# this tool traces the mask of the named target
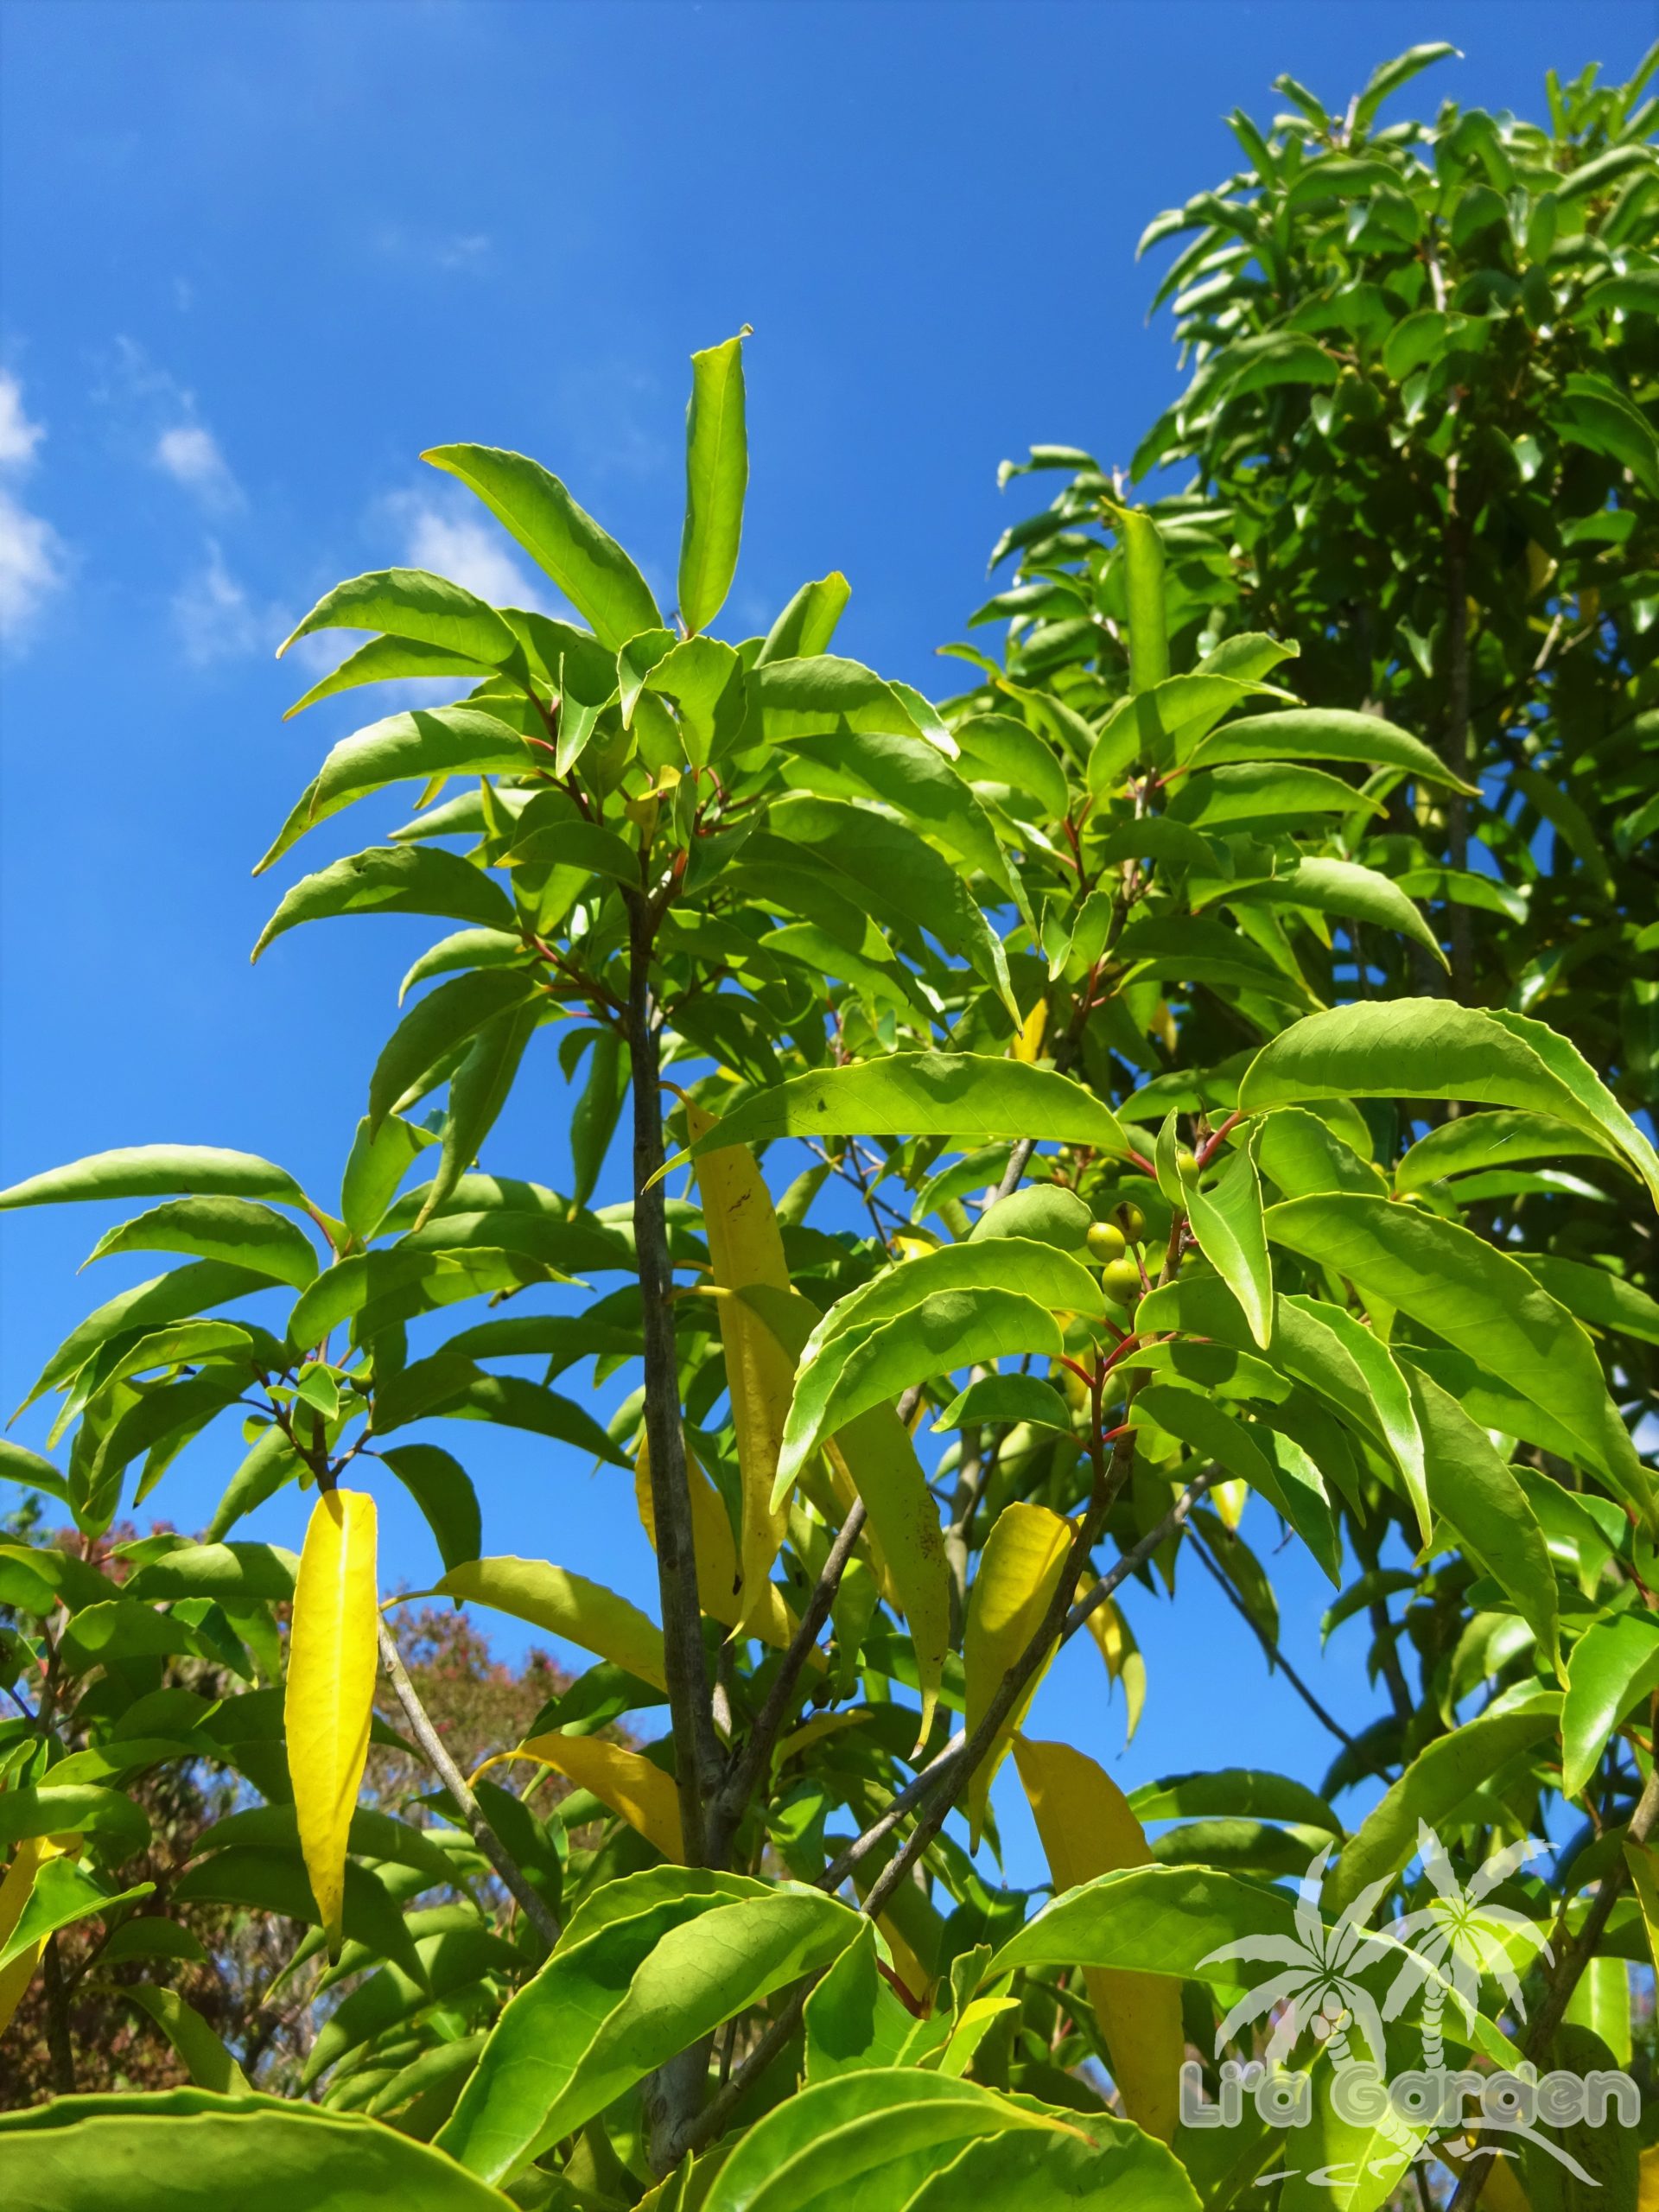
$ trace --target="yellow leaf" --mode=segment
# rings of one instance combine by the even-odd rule
[[[931,1722],[950,1637],[950,1580],[938,1515],[912,1439],[892,1406],[873,1408],[837,1432],[825,1447],[833,1473],[849,1483],[866,1507],[874,1560],[884,1599],[902,1613],[909,1627],[917,1660],[922,1711],[918,1740],[925,1738]],[[819,1317],[811,1301],[800,1295],[749,1290],[741,1302],[750,1306],[792,1367]]]
[[[1641,1910],[1651,1957],[1659,1963],[1659,1857],[1651,1846],[1626,1842],[1623,1848]]]
[[[926,2009],[935,1977],[926,1970],[918,1955],[886,1912],[877,1914],[874,1923],[887,1948],[891,1968],[917,2007]],[[868,1893],[880,1870],[879,1866],[859,1867],[854,1872],[855,1889],[861,1900]]]
[[[685,1452],[700,1607],[702,1611],[728,1627],[737,1628],[741,1611],[737,1554],[725,1504],[688,1446]],[[774,1649],[786,1649],[797,1624],[777,1586],[767,1580],[766,1600],[749,1624],[749,1632]],[[656,1540],[648,1441],[643,1433],[636,1461],[635,1501],[644,1530],[655,1550]],[[816,1652],[810,1662],[821,1668],[827,1662]]]
[[[872,1717],[868,1710],[861,1708],[840,1713],[819,1714],[782,1738],[778,1744],[773,1754],[774,1765],[780,1768],[791,1758],[827,1736],[839,1732],[849,1727],[863,1724]]]
[[[620,1666],[659,1689],[666,1688],[662,1632],[646,1615],[613,1591],[544,1560],[499,1556],[465,1562],[447,1573],[435,1586],[435,1593],[480,1603],[535,1624]]]
[[[1039,998],[1032,1008],[1013,1041],[1010,1048],[1011,1055],[1015,1060],[1027,1065],[1034,1065],[1040,1057],[1048,1014],[1048,1005],[1046,998]]]
[[[318,1496],[308,1528],[296,1579],[289,1641],[283,1724],[302,1852],[333,1959],[340,1951],[348,1832],[366,1760],[377,1662],[378,1618],[374,1503],[364,1493],[338,1490]]]
[[[1531,2212],[1530,2202],[1520,2181],[1518,2166],[1512,2158],[1495,2157],[1486,2162],[1490,2168],[1482,2198],[1488,2212]],[[1659,2147],[1641,2152],[1637,2212],[1659,2212]]]
[[[742,1481],[741,1617],[734,1627],[741,1630],[766,1601],[764,1594],[786,1529],[786,1514],[770,1504],[785,1423],[793,1388],[793,1363],[742,1300],[726,1296],[717,1306]],[[721,1147],[702,1155],[695,1163],[715,1285],[733,1293],[755,1284],[787,1291],[789,1281],[779,1224],[766,1185],[747,1146]],[[694,1142],[715,1126],[714,1118],[687,1100],[688,1133]]]
[[[1143,1708],[1147,1681],[1145,1662],[1128,1624],[1114,1601],[1109,1599],[1097,1605],[1086,1618],[1087,1626],[1101,1652],[1111,1682],[1122,1682],[1127,1707],[1126,1744],[1133,1739]],[[1077,1595],[1081,1599],[1090,1586],[1085,1581],[1079,1584]]]
[[[970,1740],[1003,1679],[1030,1643],[1058,1586],[1074,1533],[1068,1521],[1044,1507],[1018,1501],[1003,1509],[986,1542],[969,1597],[963,1640],[966,1731]],[[1051,1649],[1007,1716],[969,1783],[966,1799],[973,1847],[976,1849],[991,1783],[1053,1655]]]
[[[684,1857],[677,1786],[673,1779],[643,1757],[603,1738],[552,1732],[529,1738],[516,1749],[486,1760],[478,1771],[514,1758],[530,1758],[556,1770],[604,1802],[651,1842],[668,1859],[683,1864]]]
[[[31,1893],[37,1872],[48,1859],[79,1847],[79,1836],[57,1838],[41,1835],[22,1840],[0,1887],[0,1945],[3,1945],[16,1928]],[[17,1955],[0,1973],[0,2033],[3,2033],[29,1987],[44,1949],[44,1937]]]
[[[1121,1790],[1096,1762],[1066,1745],[1020,1738],[1014,1745],[1017,1766],[1035,1818],[1057,1894],[1121,1868],[1152,1864],[1153,1857],[1143,1831]],[[1180,1981],[1170,1976],[1091,1967],[1084,1970],[1085,1985],[1111,2056],[1111,2069],[1128,2118],[1166,2143],[1173,2140],[1179,2116],[1179,2069],[1185,2054]]]

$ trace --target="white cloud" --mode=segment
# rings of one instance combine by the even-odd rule
[[[467,516],[451,516],[412,494],[396,504],[406,522],[405,557],[408,565],[444,575],[493,604],[536,608],[543,605],[536,589],[506,550],[501,533],[493,525]]]
[[[45,435],[43,426],[29,421],[24,410],[21,385],[13,376],[0,371],[0,467],[22,467],[32,460],[35,448]]]
[[[222,511],[241,505],[242,493],[213,433],[202,423],[188,419],[162,431],[152,455],[156,465],[199,496],[210,509]]]
[[[0,486],[0,643],[11,651],[22,648],[45,601],[65,582],[67,575],[67,555],[58,534],[45,518],[30,512],[10,491]],[[29,420],[24,410],[21,385],[15,377],[0,371],[0,467],[16,471],[28,467],[45,432],[43,426]]]
[[[263,652],[272,652],[284,632],[281,618],[271,610],[256,606],[243,584],[227,569],[219,543],[209,539],[204,565],[187,578],[171,602],[174,621],[187,661],[200,669]]]

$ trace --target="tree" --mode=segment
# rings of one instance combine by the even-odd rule
[[[1211,538],[1129,506],[1097,473],[1068,495],[1094,530],[1028,534],[1047,563],[1012,613],[1067,611],[944,711],[830,650],[848,588],[837,575],[804,586],[764,638],[715,639],[736,562],[747,474],[741,339],[695,356],[678,607],[671,626],[640,569],[536,463],[486,448],[429,454],[488,506],[569,601],[575,620],[498,608],[439,577],[388,569],[328,594],[296,634],[366,629],[368,640],[304,702],[383,679],[456,676],[471,687],[451,705],[374,722],[334,749],[289,817],[264,866],[327,817],[411,782],[423,802],[389,839],[295,883],[261,944],[302,921],[412,910],[459,925],[416,963],[351,1147],[336,1214],[270,1161],[200,1147],[149,1147],[54,1169],[0,1195],[0,1205],[159,1199],[99,1248],[162,1249],[186,1263],[108,1304],[50,1362],[39,1387],[66,1393],[62,1471],[9,1446],[10,1470],[67,1504],[91,1540],[119,1510],[129,1469],[141,1491],[212,1421],[245,1420],[250,1448],[201,1546],[162,1545],[118,1594],[88,1560],[10,1555],[49,1722],[73,1684],[73,1749],[39,1715],[11,1737],[8,1834],[21,1839],[0,1910],[23,1980],[52,1921],[96,1916],[120,1935],[139,1808],[112,1783],[134,1764],[165,1765],[172,1746],[136,1732],[155,1655],[258,1649],[261,1608],[291,1597],[281,1712],[253,1687],[213,1713],[147,1709],[141,1724],[194,1732],[265,1799],[222,1824],[175,1897],[275,1910],[308,1925],[304,1955],[330,1960],[308,2064],[321,2109],[252,2098],[163,1997],[199,2090],[0,2120],[26,2202],[96,2202],[118,2159],[124,2201],[159,2201],[170,2164],[255,2207],[402,2186],[421,2203],[1251,2202],[1281,2140],[1263,2126],[1222,2145],[1181,2120],[1180,2069],[1190,2040],[1205,2062],[1243,2031],[1230,1953],[1368,1969],[1370,1898],[1412,1904],[1420,1821],[1462,1860],[1588,1787],[1598,1837],[1561,1893],[1565,1918],[1535,2018],[1552,2035],[1597,1947],[1628,1940],[1626,1834],[1645,1897],[1651,1755],[1629,1716],[1648,1694],[1658,1632],[1632,1608],[1659,1516],[1567,1264],[1471,1225],[1446,1179],[1520,1142],[1585,1161],[1632,1214],[1659,1195],[1659,1158],[1618,1097],[1557,1031],[1524,1012],[1414,989],[1405,948],[1444,966],[1438,931],[1406,889],[1449,802],[1479,790],[1444,751],[1395,721],[1294,689],[1297,645],[1234,620]],[[1289,1777],[1179,1776],[1124,1799],[1083,1751],[1020,1728],[1058,1645],[1088,1626],[1125,1676],[1133,1647],[1120,1596],[1173,1589],[1183,1559],[1221,1577],[1271,1646],[1271,1588],[1246,1513],[1306,1546],[1339,1588],[1345,1543],[1363,1572],[1337,1604],[1372,1612],[1391,1710],[1346,1742],[1325,1794]],[[468,1781],[378,1621],[372,1485],[391,1475],[421,1504],[446,1568],[436,1589],[517,1615],[594,1655],[516,1755],[576,1785],[560,1821],[477,1772]],[[658,1619],[561,1567],[485,1548],[484,1510],[448,1450],[397,1439],[418,1421],[492,1420],[629,1469],[658,1554]],[[543,1027],[582,1071],[569,1194],[505,1172],[492,1133],[512,1084],[544,1063]],[[424,1825],[362,1807],[378,1645],[408,1735],[442,1788]],[[1010,1750],[1042,1837],[1054,1903],[989,1887],[971,1855]],[[1440,2006],[1432,1974],[1390,2002],[1389,2031],[1513,2054],[1500,2030]],[[299,1558],[231,1535],[242,1514],[293,1484]],[[575,1365],[639,1378],[607,1425],[551,1385]],[[1425,2141],[1459,2155],[1432,2120],[1372,2134],[1385,2192]],[[632,1103],[631,1198],[592,1207],[624,1103]],[[869,1233],[812,1227],[808,1215],[832,1176],[855,1195]],[[1412,1700],[1388,1599],[1405,1586],[1429,1695]],[[1351,1834],[1327,1802],[1368,1771],[1389,1786]],[[638,1749],[595,1732],[665,1702],[670,1733]],[[1604,1271],[1591,1319],[1643,1319],[1642,1294]],[[457,1332],[447,1309],[486,1295],[510,1309]],[[1300,1904],[1273,1884],[1319,1861]]]

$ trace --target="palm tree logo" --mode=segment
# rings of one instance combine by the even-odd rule
[[[1395,1920],[1389,1933],[1408,1948],[1382,2008],[1384,2020],[1396,2019],[1414,1992],[1427,1983],[1422,2013],[1423,2064],[1436,2074],[1444,2069],[1443,2018],[1446,1997],[1450,1991],[1468,2027],[1475,2021],[1482,1980],[1495,1979],[1518,2018],[1527,2017],[1515,1964],[1539,1953],[1547,1962],[1554,1957],[1544,1930],[1523,1914],[1494,1901],[1491,1894],[1543,1847],[1527,1839],[1491,1854],[1464,1885],[1435,1832],[1420,1821],[1418,1850],[1432,1893],[1421,1907]]]
[[[1306,2027],[1325,2047],[1339,2069],[1357,2063],[1349,2040],[1350,2027],[1357,2030],[1378,2069],[1386,2067],[1384,2029],[1376,2000],[1359,1976],[1392,1949],[1387,1938],[1367,1932],[1367,1923],[1392,1878],[1369,1885],[1332,1924],[1323,1921],[1319,1903],[1321,1878],[1333,1845],[1327,1845],[1316,1855],[1298,1887],[1293,1935],[1243,1936],[1217,1948],[1199,1962],[1200,1967],[1229,1961],[1277,1966],[1281,1971],[1247,1993],[1223,2019],[1215,2039],[1217,2057],[1243,2028],[1267,2018],[1273,2023],[1265,2056],[1269,2066],[1283,2063]]]

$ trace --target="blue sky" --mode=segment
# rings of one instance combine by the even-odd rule
[[[687,353],[747,323],[753,483],[730,633],[763,626],[798,582],[838,565],[854,583],[844,649],[927,689],[951,688],[934,653],[984,594],[984,556],[1010,515],[995,464],[1034,440],[1074,442],[1122,462],[1175,382],[1166,332],[1143,321],[1154,278],[1132,255],[1146,220],[1231,169],[1226,111],[1274,111],[1270,78],[1287,68],[1336,105],[1387,55],[1433,37],[1465,50],[1403,97],[1540,111],[1545,68],[1630,70],[1656,25],[1649,5],[1396,0],[616,0],[616,5],[291,0],[280,6],[8,0],[0,9],[0,1181],[112,1144],[165,1139],[226,1143],[270,1155],[329,1192],[422,925],[392,918],[296,933],[251,973],[245,955],[282,887],[247,873],[324,748],[355,719],[333,704],[283,724],[308,673],[270,657],[294,619],[338,577],[398,561],[436,568],[519,604],[535,588],[488,519],[416,459],[423,446],[466,438],[535,453],[662,579],[677,550]],[[1332,1748],[1208,1589],[1188,1588],[1180,1611],[1131,1599],[1153,1683],[1142,1737],[1114,1769],[1127,1783],[1186,1765],[1259,1763],[1318,1777]],[[492,1548],[545,1554],[651,1600],[651,1565],[623,1496],[549,1447],[465,1433]],[[7,1217],[0,1296],[0,1389],[12,1402],[88,1306],[150,1269],[118,1260],[73,1278],[105,1222],[81,1210]],[[1290,1649],[1351,1725],[1376,1712],[1357,1626],[1318,1658],[1318,1571],[1290,1550],[1275,1564]],[[1115,1756],[1122,1713],[1103,1711],[1097,1658],[1078,1648],[1056,1666],[1033,1722]],[[556,1076],[518,1096],[491,1151],[496,1165],[563,1180]],[[237,1452],[231,1439],[188,1454],[156,1502],[181,1527],[205,1521]],[[431,1573],[430,1541],[397,1498],[384,1499],[388,1578]],[[391,811],[314,838],[314,866],[390,826]],[[253,1525],[296,1543],[302,1521],[290,1497]],[[1014,1814],[1014,1865],[1034,1876],[1033,1844]]]

